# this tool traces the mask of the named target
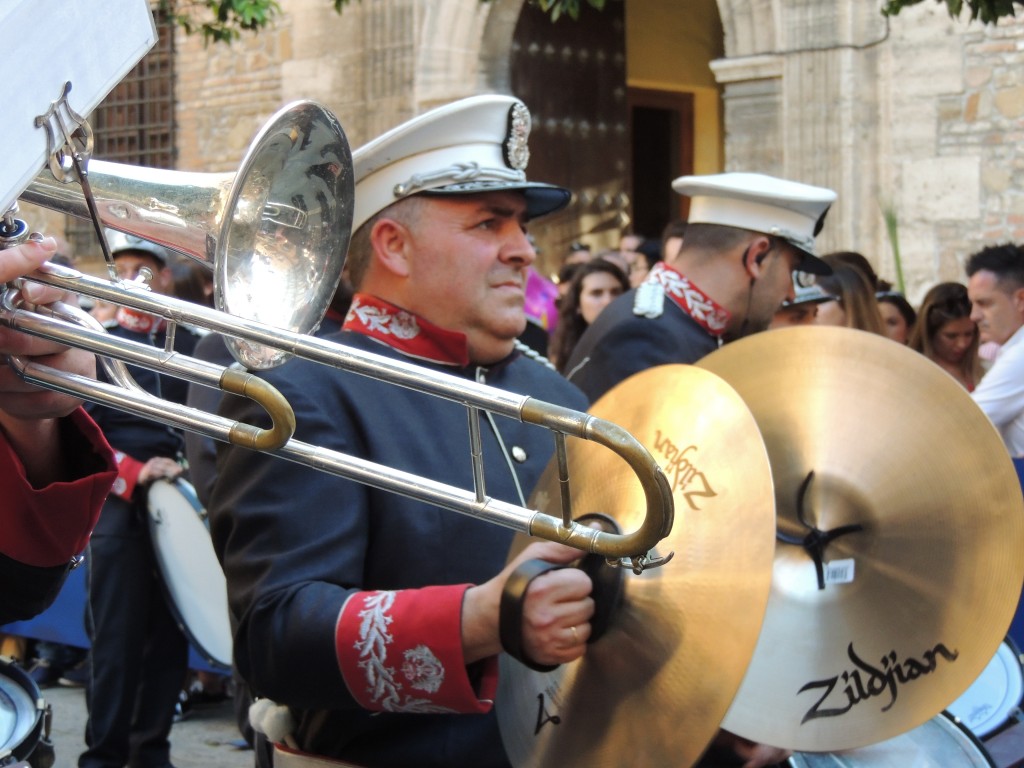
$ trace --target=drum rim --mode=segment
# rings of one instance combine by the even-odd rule
[[[0,745],[0,761],[4,760],[9,754],[19,761],[26,760],[32,753],[38,745],[42,734],[47,706],[36,683],[13,657],[0,656],[0,678],[6,678],[12,681],[29,694],[33,703],[35,718],[32,727],[16,745]]]
[[[967,741],[975,748],[978,757],[982,759],[987,768],[998,768],[997,764],[980,739],[958,719],[949,712],[944,711],[917,727],[937,721],[943,722],[956,732],[966,737]],[[832,755],[836,753],[806,753],[798,752],[788,759],[785,764],[788,768],[801,768],[801,764],[793,761],[799,756],[804,754],[827,755]],[[911,732],[907,731],[893,738],[897,738]]]
[[[163,559],[158,552],[151,530],[149,540],[160,575],[159,581],[161,591],[177,626],[200,656],[211,665],[219,669],[230,670],[233,665],[217,658],[189,625],[178,605],[163,573]],[[163,482],[178,491],[190,504],[203,521],[207,520],[206,513],[192,485],[180,477],[172,480],[158,480],[153,485]],[[147,499],[147,520],[149,527],[156,524],[152,516],[152,512]]]
[[[972,730],[963,723],[955,716],[945,710],[939,714],[950,722],[956,728],[964,734],[977,748],[980,754],[987,762],[990,768],[998,768],[994,759],[988,751],[983,742]]]
[[[982,673],[987,670],[989,665],[1003,655],[1009,655],[1016,664],[1015,668],[1020,672],[1015,679],[1017,694],[1008,700],[1010,704],[1003,717],[985,729],[983,733],[976,733],[973,727],[968,724],[950,709],[958,701],[970,691],[974,683],[943,711],[951,718],[961,724],[981,740],[999,730],[1001,726],[1007,722],[1014,711],[1019,709],[1024,699],[1024,665],[1019,648],[1013,639],[1008,634],[1000,644],[992,658],[988,663]],[[1013,688],[1008,686],[1007,696]],[[985,722],[990,722],[993,718],[986,718]]]

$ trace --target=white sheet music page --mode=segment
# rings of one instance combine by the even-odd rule
[[[7,210],[44,166],[47,158],[46,131],[34,125],[35,116],[44,114],[61,95],[65,81],[73,83],[67,102],[76,113],[86,118],[113,88],[155,44],[158,37],[147,0],[0,0],[0,59],[3,75],[3,105],[0,109],[0,150],[5,155],[0,167],[0,214]]]

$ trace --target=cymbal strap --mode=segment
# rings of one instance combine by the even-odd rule
[[[529,585],[535,578],[550,571],[567,567],[562,564],[553,563],[539,559],[531,559],[520,564],[507,579],[502,592],[499,614],[499,635],[502,646],[506,653],[531,669],[542,672],[548,672],[556,669],[558,665],[541,665],[529,658],[522,647],[522,616],[523,606]]]

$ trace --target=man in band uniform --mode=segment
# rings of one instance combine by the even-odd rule
[[[234,621],[236,666],[256,694],[286,707],[285,725],[274,736],[274,767],[311,765],[487,767],[508,766],[493,711],[499,642],[498,607],[512,533],[496,525],[237,447],[221,446],[211,512],[214,543],[225,570]],[[478,96],[433,110],[394,129],[356,151],[354,233],[347,266],[355,294],[342,331],[328,340],[577,409],[586,405],[582,395],[552,370],[518,351],[514,341],[527,323],[523,309],[527,269],[535,258],[525,224],[568,204],[568,190],[527,181],[529,114],[522,102],[507,96]],[[296,438],[465,489],[473,488],[465,407],[377,380],[294,359],[265,377],[291,401],[297,417]],[[524,601],[523,649],[538,664],[566,663],[582,655],[593,607],[588,576],[571,568],[548,572],[533,581]],[[483,415],[481,426],[487,495],[523,504],[553,451],[550,432],[495,415]],[[580,554],[555,543],[537,543],[522,555],[567,563]],[[233,418],[258,419],[250,406],[223,411]]]
[[[664,363],[691,364],[718,348],[722,342],[766,329],[785,299],[794,300],[793,271],[827,275],[832,270],[814,255],[814,238],[835,195],[831,190],[751,173],[731,173],[706,176],[685,176],[673,181],[673,190],[692,199],[683,241],[675,256],[654,266],[646,282],[615,300],[584,334],[567,367],[567,376],[593,401],[630,375]]]
[[[827,189],[751,173],[728,173],[706,176],[685,176],[673,181],[673,190],[691,198],[689,215],[679,249],[654,266],[645,282],[616,299],[585,332],[566,367],[567,377],[584,391],[592,402],[629,376],[657,365],[694,363],[729,340],[767,329],[784,302],[796,300],[794,273],[827,274],[832,270],[815,255],[814,239],[836,194]],[[730,766],[757,768],[784,760],[789,752],[720,731],[699,765],[703,768]]]
[[[170,764],[170,731],[187,667],[188,644],[165,597],[149,536],[147,504],[148,486],[157,479],[177,477],[182,471],[183,437],[179,430],[106,406],[88,405],[88,409],[114,449],[119,475],[102,511],[87,552],[88,567],[86,628],[92,645],[88,661],[86,749],[79,757],[78,768],[167,768]],[[120,278],[133,281],[146,269],[153,276],[149,286],[157,293],[172,293],[173,275],[167,265],[172,255],[163,247],[130,235],[107,229],[107,241]],[[168,328],[164,319],[126,307],[118,308],[110,334],[164,349]],[[130,374],[148,394],[184,405],[187,393],[186,380],[130,365]],[[174,333],[174,351],[189,356],[198,337],[182,325]]]

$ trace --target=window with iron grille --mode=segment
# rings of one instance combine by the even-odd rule
[[[174,79],[174,22],[171,14],[154,9],[158,40],[155,46],[107,96],[88,118],[94,132],[93,158],[132,165],[170,169],[176,165]],[[92,225],[88,221],[69,218],[66,232],[79,257],[100,256]]]

